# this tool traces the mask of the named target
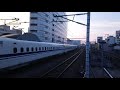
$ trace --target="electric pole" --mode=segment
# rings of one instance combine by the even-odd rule
[[[89,39],[90,33],[90,12],[88,12],[87,15],[87,26],[86,39],[86,61],[85,65],[86,63],[85,68],[85,78],[89,78],[90,76],[90,43]]]
[[[67,15],[62,15],[58,16],[56,15],[53,17],[60,17],[68,21],[53,21],[56,22],[64,22],[71,21],[81,25],[87,26],[86,41],[86,55],[85,68],[85,72],[84,76],[85,78],[89,78],[90,76],[90,43],[89,39],[90,33],[90,12],[86,12],[88,13],[77,14]],[[71,16],[80,15],[84,15],[87,14],[87,25],[86,24],[74,21],[74,17],[73,20],[71,20],[67,18],[63,17],[66,16]]]

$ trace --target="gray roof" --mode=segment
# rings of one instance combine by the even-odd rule
[[[15,34],[4,34],[6,35],[1,35],[0,37],[8,38],[12,38],[15,39],[19,37],[21,35]]]
[[[29,33],[24,33],[24,34],[20,36],[17,38],[15,39],[22,40],[32,41],[36,41],[40,42],[40,40],[35,34]]]
[[[40,42],[40,40],[35,34],[29,33],[24,33],[23,35],[13,34],[9,34],[0,36],[0,37],[9,38],[20,40],[33,41],[34,41]]]

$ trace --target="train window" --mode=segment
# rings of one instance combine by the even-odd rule
[[[41,47],[39,47],[39,51],[41,51]]]
[[[29,48],[27,46],[26,51],[29,52]]]
[[[34,51],[34,48],[32,46],[31,51]]]
[[[37,48],[36,46],[36,50],[37,52]]]
[[[13,48],[13,52],[16,53],[17,53],[17,48]]]
[[[44,51],[44,47],[42,47],[42,51]]]
[[[15,44],[17,43],[12,43]]]
[[[19,51],[24,52],[24,48],[20,48],[22,49]]]
[[[46,46],[45,49],[46,51]]]

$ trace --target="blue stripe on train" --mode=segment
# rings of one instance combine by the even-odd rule
[[[10,54],[0,55],[0,60],[8,59],[9,58],[13,58],[14,56],[18,56],[17,57],[22,55],[26,55],[37,54],[43,52],[47,52],[60,50],[66,50],[64,49],[55,49],[57,50],[52,50],[42,51],[32,52],[22,53]]]

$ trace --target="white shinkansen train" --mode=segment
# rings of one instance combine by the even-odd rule
[[[24,63],[30,62],[35,60],[43,58],[54,55],[66,52],[72,50],[73,50],[78,47],[76,45],[62,44],[53,43],[41,42],[29,41],[19,40],[7,38],[1,38],[0,36],[0,69],[8,68],[14,66],[20,65]]]

